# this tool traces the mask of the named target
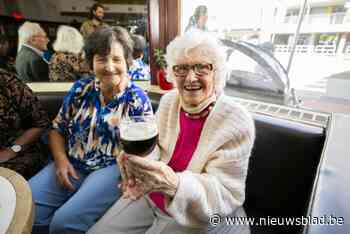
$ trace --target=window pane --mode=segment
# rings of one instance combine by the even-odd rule
[[[257,0],[233,1],[218,0],[214,1],[206,0],[193,0],[191,1],[182,1],[181,29],[183,33],[188,26],[199,27],[195,24],[199,11],[195,16],[196,8],[200,5],[205,5],[207,9],[208,20],[203,28],[220,38],[233,42],[235,48],[228,49],[228,64],[230,71],[226,93],[237,96],[268,102],[287,105],[297,104],[296,100],[301,100],[299,107],[325,112],[339,112],[350,113],[350,74],[345,72],[350,69],[350,10],[346,6],[345,1],[321,0],[308,0],[299,33],[296,37],[299,15],[303,10],[304,0]],[[291,95],[295,89],[296,96]],[[295,42],[294,56],[292,51]]]

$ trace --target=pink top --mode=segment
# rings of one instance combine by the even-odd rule
[[[203,126],[208,115],[195,119],[187,117],[185,112],[182,109],[180,112],[180,131],[175,147],[174,152],[171,159],[168,164],[175,172],[180,172],[184,171],[187,167],[192,158],[193,154],[197,147],[197,144],[199,140]],[[163,193],[159,192],[153,192],[149,194],[150,198],[157,207],[165,213],[169,215],[166,211],[165,206],[165,197]]]

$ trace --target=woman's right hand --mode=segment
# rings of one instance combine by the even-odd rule
[[[56,175],[60,184],[64,187],[72,191],[76,190],[71,182],[70,177],[74,177],[73,178],[78,180],[79,178],[74,168],[70,162],[66,159],[61,159],[63,160],[57,160],[55,161],[56,169]]]
[[[117,157],[117,163],[118,163],[122,179],[122,180],[119,185],[119,187],[122,191],[123,195],[122,197],[124,198],[128,198],[133,200],[137,200],[145,194],[144,187],[136,181],[135,177],[133,175],[132,171],[130,171],[130,169],[127,165],[126,161],[128,160],[128,157],[132,157],[132,155],[127,154],[123,152]]]

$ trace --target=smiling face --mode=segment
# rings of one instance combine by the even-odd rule
[[[185,105],[188,105],[193,107],[197,106],[204,101],[209,98],[214,94],[214,79],[215,69],[212,65],[212,61],[201,54],[199,48],[194,48],[185,56],[180,56],[176,61],[176,65],[181,65],[189,71],[182,74],[182,72],[178,73],[174,71],[174,75],[178,91],[181,98]]]
[[[93,70],[96,76],[100,81],[102,87],[115,90],[118,92],[122,91],[126,86],[128,81],[127,70],[127,64],[124,56],[124,52],[122,46],[117,42],[112,42],[110,53],[106,55],[95,54],[93,58]]]

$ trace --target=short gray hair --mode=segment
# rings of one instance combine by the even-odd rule
[[[172,81],[174,80],[174,76],[172,68],[176,63],[177,59],[182,56],[186,56],[191,49],[199,48],[202,56],[208,58],[213,64],[216,71],[214,78],[215,91],[218,95],[222,92],[226,82],[225,52],[224,48],[218,40],[213,36],[210,33],[198,30],[194,30],[177,37],[172,41],[171,41],[167,47],[166,59],[167,65],[167,71],[168,77]]]
[[[61,25],[58,29],[57,33],[57,37],[56,40],[53,45],[53,49],[57,52],[67,52],[76,54],[80,53],[82,49],[84,44],[84,40],[82,36],[78,30],[74,28],[69,26]]]
[[[29,21],[26,21],[18,30],[18,50],[19,52],[23,44],[28,44],[28,43],[32,37],[41,33],[41,32],[45,32],[38,23],[33,23]]]

